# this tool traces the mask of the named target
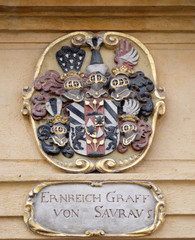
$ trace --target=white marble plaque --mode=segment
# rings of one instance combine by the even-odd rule
[[[29,198],[26,204],[24,219],[27,225],[34,231],[41,234],[56,236],[90,236],[99,235],[116,236],[120,235],[127,236],[141,236],[149,234],[157,228],[164,218],[164,201],[161,191],[153,184],[149,182],[143,182],[108,182],[98,183],[94,182],[50,183],[44,183],[37,186],[29,193]]]

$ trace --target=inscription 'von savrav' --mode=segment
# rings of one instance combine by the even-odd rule
[[[41,187],[41,185],[36,187],[41,189],[27,201],[28,210],[25,215],[29,215],[29,204],[32,208],[34,213],[34,220],[36,227],[39,226],[41,234],[42,233],[50,231],[53,235],[57,234],[70,235],[84,235],[88,232],[95,232],[100,231],[107,235],[115,235],[132,233],[133,234],[144,231],[154,231],[160,218],[163,218],[164,214],[164,204],[162,195],[159,195],[160,191],[150,183],[134,182],[132,183],[106,183],[95,186],[91,182],[91,186],[89,183],[59,183],[53,184],[49,183]],[[31,222],[30,229],[35,230],[32,226],[32,220]],[[26,217],[26,222],[28,225],[28,217]],[[157,195],[155,191],[159,192]]]

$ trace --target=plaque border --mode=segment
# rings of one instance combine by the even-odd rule
[[[83,237],[90,236],[88,237],[97,236],[105,236],[112,237],[116,236],[125,237],[132,237],[145,236],[150,234],[156,230],[159,226],[165,219],[165,203],[163,194],[159,187],[152,183],[147,181],[60,181],[58,182],[44,182],[36,186],[29,192],[28,199],[25,205],[24,220],[25,223],[32,231],[42,235],[48,236],[59,237]],[[100,187],[104,184],[123,184],[121,183],[132,184],[136,184],[148,188],[152,193],[157,202],[155,210],[155,215],[153,224],[149,227],[131,233],[119,234],[105,234],[103,230],[97,231],[86,231],[85,234],[69,234],[53,232],[41,227],[38,223],[34,221],[34,208],[33,204],[34,204],[33,198],[44,188],[48,186],[62,184],[88,184],[92,187]]]

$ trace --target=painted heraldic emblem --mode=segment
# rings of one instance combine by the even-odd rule
[[[22,114],[30,116],[36,139],[40,150],[47,160],[59,167],[70,172],[91,172],[95,170],[102,172],[118,172],[133,166],[144,158],[152,142],[158,115],[163,115],[165,111],[164,96],[164,88],[156,88],[156,75],[154,62],[149,52],[143,44],[133,37],[125,34],[114,32],[102,32],[95,34],[88,32],[74,32],[58,38],[48,46],[42,55],[37,65],[34,82],[32,88],[24,87],[23,92],[23,103]]]

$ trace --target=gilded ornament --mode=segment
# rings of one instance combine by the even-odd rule
[[[98,182],[88,181],[82,182],[76,181],[66,182],[49,182],[40,184],[34,187],[30,192],[25,206],[24,221],[31,230],[42,235],[55,237],[59,236],[64,237],[84,237],[88,236],[125,237],[136,237],[149,235],[157,229],[161,225],[165,218],[165,206],[164,197],[161,191],[157,186],[150,182],[144,181],[112,181]],[[75,215],[69,215],[71,210]]]
[[[43,156],[50,162],[68,172],[91,172],[95,170],[102,172],[118,172],[132,167],[143,159],[151,145],[154,135],[158,116],[165,114],[164,89],[157,86],[155,65],[152,57],[147,49],[140,41],[129,35],[116,32],[101,32],[96,34],[85,32],[74,32],[61,37],[50,44],[43,53],[37,65],[33,87],[23,87],[23,103],[22,114],[30,116],[36,140]],[[53,67],[48,69],[48,65]]]

